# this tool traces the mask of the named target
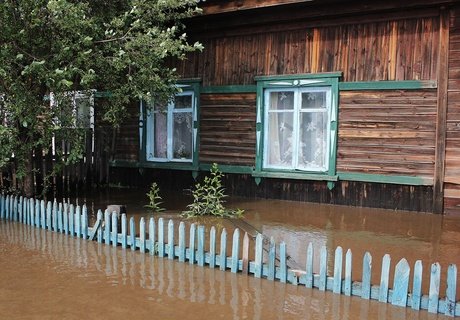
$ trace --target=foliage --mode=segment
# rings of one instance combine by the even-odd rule
[[[193,217],[209,215],[223,217],[240,217],[244,211],[240,209],[229,209],[224,206],[226,194],[222,182],[223,173],[219,171],[217,163],[213,163],[210,172],[210,176],[205,176],[203,183],[197,183],[194,190],[192,191],[193,203],[187,206],[188,210],[183,211],[182,215],[188,218]]]
[[[162,198],[159,194],[160,189],[159,188],[156,182],[153,182],[150,189],[148,193],[146,193],[147,196],[149,200],[149,204],[144,207],[150,208],[153,212],[154,213],[158,213],[165,210],[165,209],[161,207],[162,201],[161,203]]]
[[[81,144],[86,131],[77,129],[79,125],[75,118],[75,91],[91,95],[93,90],[110,92],[110,96],[103,105],[102,118],[116,127],[120,125],[126,115],[126,105],[133,99],[157,99],[166,101],[180,89],[174,86],[177,79],[175,69],[167,66],[170,59],[185,59],[187,53],[203,49],[200,43],[188,43],[182,20],[200,13],[196,0],[84,0],[80,1],[60,0],[0,0],[0,137],[0,169],[6,165],[13,149],[19,178],[30,174],[31,153],[48,153],[53,138],[57,141],[66,141],[72,148],[67,161],[74,162],[81,158],[82,150]],[[56,159],[62,156],[57,149]]]

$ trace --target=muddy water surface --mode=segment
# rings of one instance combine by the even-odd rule
[[[181,263],[87,241],[7,221],[0,221],[0,319],[292,319],[444,319],[444,317],[392,306],[385,304],[308,289],[302,286],[284,285],[280,283]]]

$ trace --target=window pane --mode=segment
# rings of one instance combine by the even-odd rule
[[[270,95],[270,110],[292,110],[294,107],[294,92],[290,91],[282,91],[278,92],[271,92]]]
[[[326,107],[326,91],[319,91],[315,92],[302,92],[302,101],[301,108],[304,109],[325,109]]]
[[[162,112],[155,112],[154,115],[154,158],[167,158],[167,114]]]
[[[174,113],[174,120],[173,145],[173,158],[178,159],[192,159],[192,113],[186,112],[179,113]]]
[[[174,108],[177,109],[183,109],[192,108],[192,95],[178,95],[180,96],[176,96],[175,99],[174,104],[175,104]]]
[[[89,128],[90,126],[90,118],[91,114],[90,109],[91,106],[89,97],[85,96],[81,96],[79,97],[75,97],[75,104],[76,112],[77,120],[76,118],[77,123],[77,127]]]
[[[288,167],[292,166],[292,155],[293,121],[293,112],[278,112],[276,113],[269,113],[269,118],[267,142],[267,163],[269,166],[284,167]]]
[[[298,164],[300,168],[306,168],[316,170],[326,170],[327,156],[327,112],[303,112],[300,116],[300,120],[299,124],[300,128],[300,140]]]

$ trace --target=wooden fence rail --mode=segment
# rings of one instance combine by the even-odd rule
[[[306,261],[305,270],[294,270],[287,267],[286,243],[282,242],[278,244],[271,238],[267,255],[263,249],[263,236],[258,234],[253,245],[255,261],[249,261],[250,240],[247,234],[241,235],[239,229],[234,229],[231,248],[227,248],[227,232],[224,228],[220,235],[220,251],[216,251],[218,237],[214,226],[208,232],[203,225],[191,224],[188,236],[188,248],[184,221],[179,223],[177,238],[175,233],[174,220],[169,220],[166,224],[163,218],[150,218],[147,223],[142,217],[137,227],[133,217],[127,218],[126,214],[121,215],[121,234],[118,230],[118,217],[116,213],[98,211],[96,221],[93,227],[88,227],[88,214],[86,206],[74,206],[66,203],[48,202],[1,194],[0,199],[0,219],[14,221],[44,229],[98,242],[142,252],[190,263],[236,273],[250,274],[257,278],[264,278],[318,289],[323,291],[327,290],[335,293],[375,300],[402,307],[409,307],[415,310],[427,310],[431,313],[440,313],[452,317],[460,315],[460,303],[456,302],[457,268],[455,264],[449,265],[447,271],[447,289],[444,297],[440,295],[441,266],[434,262],[429,270],[430,274],[429,295],[423,295],[421,290],[423,268],[421,260],[416,261],[412,275],[412,288],[408,288],[411,275],[411,268],[406,259],[402,259],[396,264],[393,281],[389,279],[391,264],[391,258],[388,254],[383,257],[379,286],[371,283],[372,255],[367,251],[363,258],[362,281],[352,281],[352,252],[348,249],[345,255],[345,264],[343,264],[343,250],[340,246],[335,249],[333,270],[327,270],[328,252],[324,245],[319,251],[319,275],[313,272],[314,249],[310,242],[306,247]],[[279,261],[275,259],[277,250]]]

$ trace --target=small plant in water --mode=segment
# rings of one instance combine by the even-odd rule
[[[149,200],[149,204],[144,207],[150,208],[153,212],[153,213],[157,213],[166,210],[160,206],[162,204],[161,200],[162,200],[161,196],[159,194],[159,188],[156,182],[153,182],[150,189],[148,193],[146,193],[147,196]]]
[[[224,198],[227,197],[224,187],[222,185],[222,180],[223,174],[218,169],[218,165],[214,162],[210,171],[210,176],[205,176],[203,183],[197,183],[194,190],[192,192],[193,202],[187,206],[188,210],[183,211],[182,215],[187,218],[201,216],[209,215],[221,217],[239,217],[243,215],[244,210],[238,209],[229,209],[224,206],[225,201]]]

